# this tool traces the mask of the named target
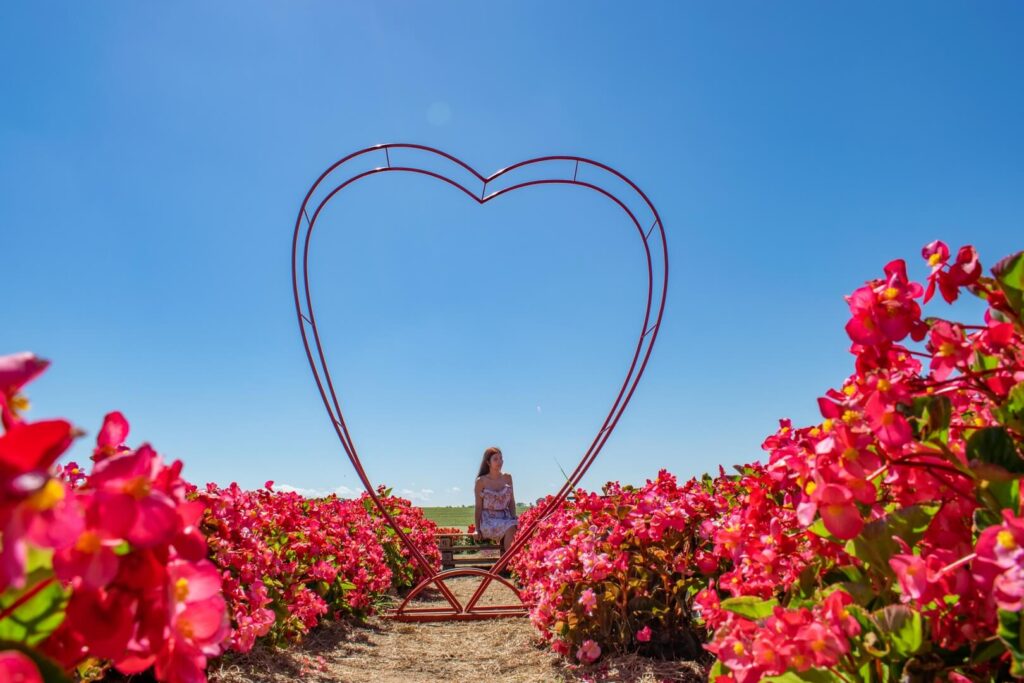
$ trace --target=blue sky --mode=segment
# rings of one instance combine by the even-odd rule
[[[295,214],[309,185],[328,165],[353,150],[387,141],[417,142],[449,150],[486,173],[534,155],[576,154],[608,163],[635,179],[657,205],[668,231],[672,272],[664,324],[644,382],[584,484],[593,488],[610,479],[639,482],[665,467],[683,477],[757,458],[761,441],[781,417],[815,421],[817,396],[851,371],[843,296],[899,256],[921,277],[920,246],[933,239],[976,244],[986,265],[1024,245],[1023,8],[1019,3],[607,3],[218,3],[22,3],[0,7],[0,230],[6,285],[0,352],[31,350],[54,361],[50,372],[31,387],[34,417],[65,415],[94,435],[105,412],[120,408],[132,423],[132,441],[148,440],[169,458],[182,458],[191,480],[259,486],[268,478],[299,489],[348,491],[359,487],[316,395],[294,320],[290,286],[290,243]],[[481,208],[430,181],[390,176],[360,185],[327,213],[313,263],[318,307],[351,433],[371,475],[420,502],[466,503],[481,451],[491,443],[502,447],[522,500],[550,492],[589,444],[618,387],[643,303],[642,254],[623,217],[593,196],[545,188]]]

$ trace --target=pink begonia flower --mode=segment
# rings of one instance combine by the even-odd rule
[[[75,435],[75,430],[69,422],[62,420],[49,420],[29,423],[19,423],[9,428],[0,438],[0,476],[13,478],[23,473],[46,469],[62,454],[70,447]]]
[[[578,601],[580,605],[584,608],[586,614],[590,616],[597,605],[597,599],[592,589],[588,588],[582,592]]]
[[[27,543],[43,548],[61,549],[71,546],[84,528],[80,507],[67,494],[66,485],[57,478],[41,479],[42,484],[6,514],[7,519],[0,523],[0,536],[4,541],[0,554],[0,590],[10,585],[19,588],[24,586],[25,578],[24,574],[28,553]]]
[[[35,664],[27,655],[15,650],[0,651],[0,679],[6,683],[43,683],[43,680]]]
[[[578,649],[576,655],[578,660],[585,664],[589,664],[597,660],[601,654],[601,647],[594,641],[589,639],[584,641]]]
[[[896,554],[889,561],[890,566],[896,574],[899,582],[904,602],[921,600],[928,588],[929,582],[928,572],[925,562],[920,556],[909,554]]]
[[[125,445],[130,428],[129,424],[123,414],[115,411],[107,414],[96,440],[96,446],[92,458],[95,462],[130,451]]]
[[[944,299],[949,303],[955,301],[959,292],[959,288],[974,284],[981,277],[982,269],[975,248],[968,245],[960,248],[955,262],[947,271],[938,273],[938,283]]]
[[[812,495],[817,503],[819,512],[826,529],[838,539],[846,540],[856,537],[863,527],[864,522],[850,490],[837,484],[827,484],[816,489]]]
[[[100,461],[95,467],[90,481],[103,499],[103,505],[117,504],[127,508],[126,518],[133,524],[124,537],[135,546],[145,548],[152,547],[170,540],[177,530],[179,521],[174,500],[154,485],[156,478],[164,468],[161,458],[149,445],[143,445],[137,451],[114,456]]]
[[[865,406],[865,413],[868,418],[871,428],[877,435],[882,444],[893,450],[899,449],[911,441],[913,437],[912,429],[906,418],[897,411],[895,405],[886,404],[877,391],[868,400]]]
[[[0,357],[0,394],[10,397],[16,393],[26,384],[41,374],[50,364],[49,360],[40,359],[28,351]]]
[[[636,632],[636,638],[638,642],[649,642],[651,639],[651,630],[649,626],[645,626]]]
[[[87,528],[80,535],[78,539],[72,547],[55,552],[53,559],[54,571],[61,580],[69,582],[78,579],[83,587],[91,589],[102,588],[112,581],[117,574],[119,567],[119,560],[113,549],[121,542],[119,538],[109,536],[100,529]]]
[[[939,382],[947,379],[952,372],[959,367],[966,367],[973,353],[972,347],[960,326],[940,320],[933,324],[929,332],[927,348],[933,355],[930,365],[933,379]]]
[[[977,556],[973,564],[974,578],[984,593],[991,595],[994,602],[999,608],[1013,612],[1020,612],[1024,607],[1024,517],[1016,517],[1012,510],[1004,509],[1003,514],[1003,524],[987,527],[979,536],[975,549]]]

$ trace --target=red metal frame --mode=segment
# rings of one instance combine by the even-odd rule
[[[391,615],[400,620],[425,621],[476,619],[524,615],[524,605],[477,606],[488,586],[495,580],[521,595],[501,574],[527,541],[539,521],[551,513],[572,492],[607,441],[630,400],[645,369],[661,325],[668,282],[668,255],[664,228],[656,209],[642,190],[626,176],[604,164],[577,156],[544,156],[520,162],[485,177],[460,159],[434,148],[415,144],[391,143],[362,149],[333,164],[317,179],[305,197],[296,222],[292,248],[293,291],[300,334],[323,402],[342,446],[372,500],[426,576]],[[513,544],[490,569],[456,569],[438,572],[415,546],[391,516],[366,475],[344,419],[317,328],[309,284],[309,257],[312,231],[325,205],[349,184],[378,173],[400,172],[426,175],[448,183],[482,205],[512,191],[538,185],[558,184],[585,187],[609,198],[625,212],[641,237],[647,264],[648,285],[644,320],[626,377],[598,433],[569,477],[529,528],[520,529]],[[444,581],[459,576],[481,576],[482,582],[466,605],[462,605]],[[450,606],[438,608],[410,607],[409,602],[429,586],[435,585]],[[379,154],[382,164],[360,172],[346,172],[345,167],[364,155]],[[479,189],[471,189],[451,177],[469,173]],[[411,157],[405,165],[392,165],[392,152]],[[449,165],[451,174],[432,170],[422,163],[425,159],[433,165]],[[511,183],[487,195],[487,189],[507,177]],[[528,175],[528,179],[515,182],[516,174]],[[326,193],[313,201],[318,191]]]

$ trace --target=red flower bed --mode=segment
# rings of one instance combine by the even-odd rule
[[[367,494],[356,500],[342,500],[333,495],[323,499],[306,499],[295,493],[273,492],[269,481],[266,489],[246,492],[235,485],[222,489],[211,484],[195,497],[210,510],[202,527],[208,538],[213,561],[224,570],[224,581],[235,627],[232,639],[233,650],[248,651],[257,637],[268,635],[275,641],[299,638],[325,617],[365,616],[387,591],[412,587],[421,574],[408,558],[408,553]],[[436,568],[440,561],[433,524],[406,500],[380,492],[389,512]]]
[[[74,465],[56,470],[51,466],[79,434],[67,420],[28,421],[21,416],[27,403],[17,392],[48,365],[29,353],[0,358],[0,407],[5,431],[0,440],[0,526],[3,535],[0,553],[0,638],[14,646],[0,654],[0,679],[39,681],[38,664],[51,680],[62,672],[95,670],[107,661],[126,674],[153,668],[160,681],[202,680],[208,657],[220,654],[230,630],[219,570],[207,558],[207,545],[197,526],[204,506],[188,499],[180,461],[167,465],[148,444],[133,450],[123,445],[129,427],[119,412],[108,415],[99,433],[92,471],[86,474]]]
[[[1021,518],[1020,483],[1024,468],[1024,252],[1002,260],[986,278],[973,248],[963,247],[951,264],[946,246],[936,241],[922,251],[930,269],[926,287],[909,280],[902,260],[886,265],[883,277],[866,283],[848,298],[851,318],[846,327],[856,359],[854,374],[819,400],[823,422],[796,430],[787,420],[765,443],[768,464],[743,467],[739,476],[692,481],[680,487],[665,473],[639,490],[609,484],[605,501],[584,493],[544,521],[516,568],[526,583],[534,621],[559,650],[587,663],[610,649],[669,654],[706,634],[718,660],[711,679],[740,682],[773,679],[790,681],[930,679],[965,681],[1024,675],[1021,603],[1024,592],[1024,522]],[[965,289],[988,303],[983,320],[971,325],[922,315],[922,306],[938,292],[951,304]]]
[[[91,473],[73,464],[55,468],[55,461],[81,433],[65,420],[28,421],[22,416],[28,402],[18,392],[49,365],[29,353],[0,357],[0,414],[4,428],[0,448],[0,680],[61,681],[71,674],[90,680],[112,667],[127,675],[152,668],[158,681],[203,682],[208,660],[227,649],[248,650],[257,637],[296,640],[324,617],[363,617],[387,592],[412,586],[421,573],[369,498],[304,500],[296,494],[209,486],[201,492],[181,478],[182,462],[166,464],[151,446],[126,447],[129,425],[120,413],[109,413],[98,435]],[[433,524],[408,502],[379,491],[389,512],[432,563],[439,564]]]

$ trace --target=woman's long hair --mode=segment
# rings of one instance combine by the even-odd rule
[[[494,454],[501,453],[500,449],[496,447],[489,447],[484,451],[482,460],[479,471],[478,478],[490,473],[490,462],[491,458]]]

